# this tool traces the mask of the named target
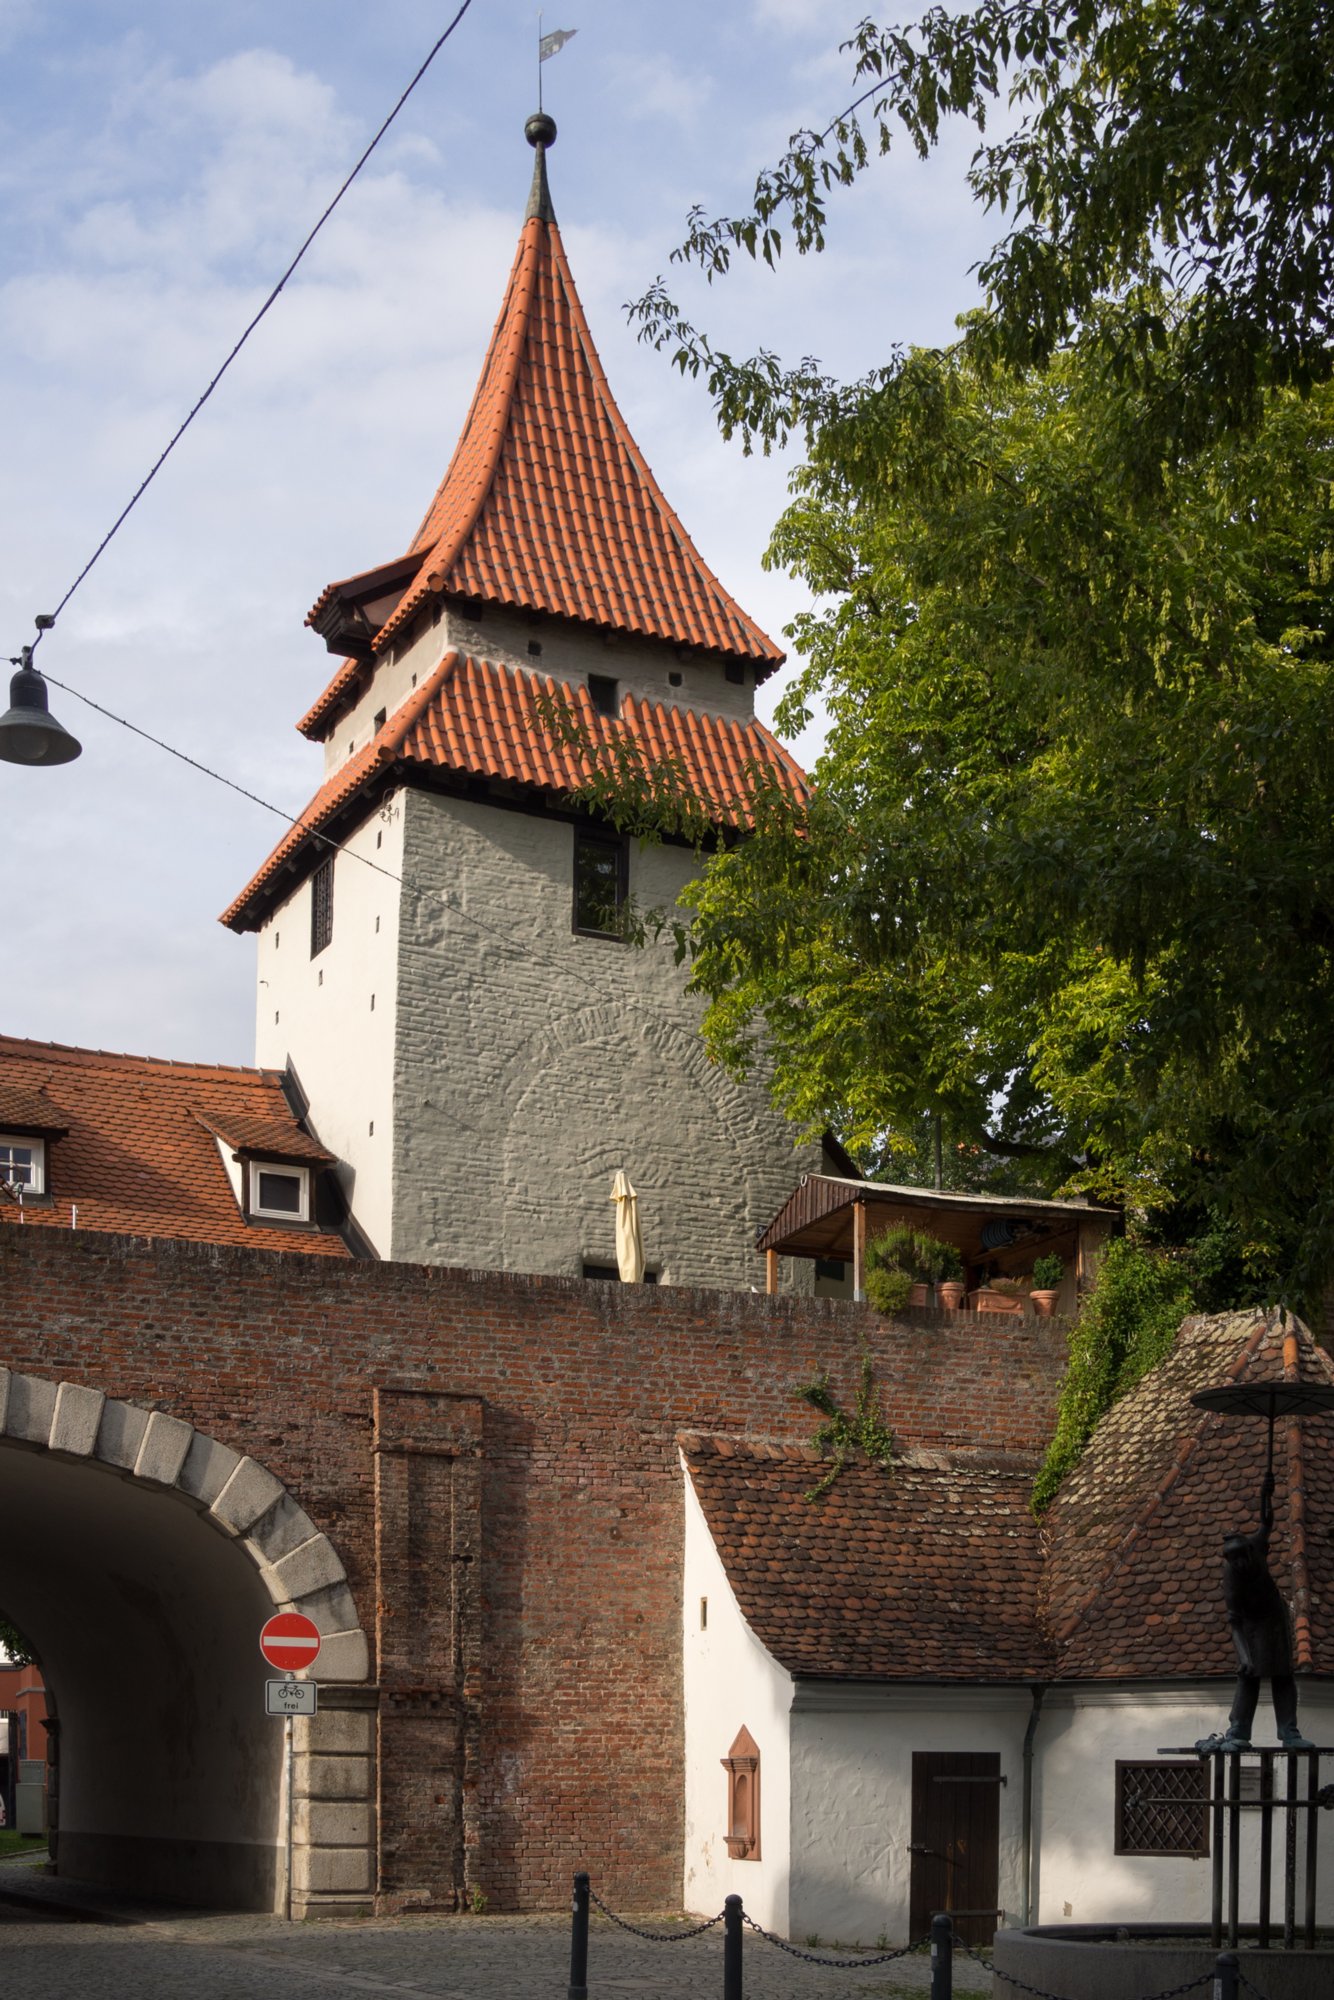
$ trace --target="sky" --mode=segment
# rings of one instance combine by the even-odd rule
[[[287,288],[38,651],[42,669],[292,815],[318,787],[323,753],[294,730],[334,667],[303,618],[325,583],[401,554],[444,470],[474,387],[517,240],[533,165],[522,124],[535,107],[537,10],[513,0],[476,0]],[[0,0],[0,642],[10,658],[68,589],[454,12],[458,0],[319,0]],[[861,0],[574,1],[541,23],[578,34],[543,70],[545,105],[560,129],[548,161],[554,205],[593,335],[630,428],[702,553],[744,607],[776,638],[807,600],[797,581],[761,567],[794,460],[747,455],[719,436],[705,388],[638,343],[623,309],[665,271],[691,205],[734,212],[795,129],[825,122],[849,100],[852,62],[836,46],[861,16]],[[52,687],[51,709],[84,743],[81,759],[51,771],[0,764],[7,853],[0,875],[0,931],[9,972],[0,1031],[41,1039],[194,1061],[253,1061],[254,945],[216,922],[279,836],[284,823]],[[736,272],[718,287],[676,272],[682,304],[733,352],[765,346],[855,375],[900,343],[941,343],[977,296],[971,269],[994,233],[966,195],[967,133],[957,134],[924,166],[903,148],[836,203],[827,253]],[[783,683],[780,675],[761,694],[767,720]]]

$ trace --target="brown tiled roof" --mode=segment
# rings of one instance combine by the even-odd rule
[[[53,1200],[23,1206],[0,1199],[0,1224],[69,1228],[77,1206],[77,1227],[327,1256],[348,1256],[343,1239],[326,1231],[246,1223],[236,1202],[212,1130],[262,1132],[285,1141],[281,1158],[328,1159],[300,1129],[283,1095],[281,1075],[275,1071],[170,1062],[0,1036],[0,1103],[5,1091],[30,1094],[53,1108],[56,1123],[68,1132],[48,1149],[48,1184]]]
[[[541,612],[750,660],[764,676],[784,655],[739,607],[702,559],[658,485],[617,407],[586,323],[556,223],[537,213],[524,222],[503,303],[458,446],[408,551],[421,557],[415,576],[374,642],[381,648],[431,596],[439,593]],[[351,662],[341,670],[299,726],[317,735],[359,673]],[[329,585],[307,617],[314,623],[338,585]]]
[[[331,776],[220,921],[236,929],[253,928],[259,920],[263,895],[283,868],[361,792],[398,768],[483,778],[560,796],[587,782],[597,762],[596,746],[626,744],[648,763],[669,761],[697,797],[708,803],[719,825],[746,825],[758,772],[796,798],[806,783],[799,767],[759,720],[743,721],[626,696],[616,719],[596,712],[586,689],[451,651],[365,747]],[[547,726],[539,709],[544,700],[566,712],[595,749],[592,757]]]
[[[906,1453],[890,1471],[861,1460],[849,1463],[828,1493],[814,1502],[805,1497],[821,1475],[821,1461],[809,1451],[686,1434],[679,1440],[696,1494],[745,1618],[770,1653],[794,1675],[866,1679],[1008,1680],[1044,1675],[1047,1655],[1038,1622],[1040,1536],[1029,1511],[1033,1465],[962,1453]]]
[[[1266,1424],[1258,1418],[1225,1418],[1199,1410],[1188,1401],[1193,1390],[1234,1381],[1334,1381],[1334,1365],[1297,1321],[1280,1326],[1276,1316],[1234,1314],[1187,1321],[1170,1356],[1109,1412],[1049,1511],[1044,1612],[1062,1656],[1062,1671],[1077,1677],[1232,1674],[1236,1661],[1221,1605],[1222,1535],[1258,1526],[1259,1490],[1265,1467]],[[1314,1417],[1277,1426],[1275,1520],[1269,1566],[1292,1610],[1297,1669],[1334,1673],[1334,1556],[1327,1533],[1308,1537],[1305,1517],[1334,1497],[1334,1417]]]
[[[1169,1357],[1108,1413],[1046,1516],[1040,1538],[1027,1506],[1037,1466],[979,1456],[909,1453],[890,1471],[851,1461],[823,1501],[805,1500],[822,1466],[814,1454],[719,1437],[680,1439],[691,1478],[741,1610],[762,1644],[793,1674],[858,1679],[1191,1679],[1233,1676],[1237,1668],[1222,1597],[1222,1537],[1256,1527],[1266,1445],[1265,1422],[1208,1415],[1189,1402],[1194,1391],[1234,1381],[1334,1382],[1334,1364],[1299,1323],[1247,1313],[1187,1320]],[[1270,1568],[1291,1610],[1298,1672],[1334,1673],[1334,1414],[1278,1423],[1275,1454],[1276,1496]]]
[[[248,1114],[246,1106],[226,1103],[219,1106],[197,1109],[194,1115],[206,1129],[237,1153],[284,1161],[328,1165],[334,1163],[336,1156],[322,1147],[296,1124],[290,1112],[282,1119]]]
[[[0,1130],[17,1131],[53,1132],[64,1129],[60,1113],[43,1091],[29,1088],[14,1078],[0,1072]]]

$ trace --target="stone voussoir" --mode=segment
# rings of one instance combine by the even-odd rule
[[[57,1395],[57,1383],[22,1374],[15,1374],[10,1377],[5,1420],[5,1436],[16,1440],[46,1446],[49,1442]]]
[[[134,1471],[136,1477],[166,1486],[176,1486],[195,1433],[192,1424],[160,1412],[153,1412],[150,1417],[135,1460]]]
[[[102,1412],[95,1449],[96,1457],[101,1463],[133,1472],[151,1412],[139,1406],[113,1398],[107,1398]]]
[[[281,1482],[256,1460],[246,1457],[238,1461],[232,1474],[210,1508],[212,1518],[234,1535],[244,1535],[284,1492]]]
[[[103,1392],[62,1380],[57,1388],[48,1444],[52,1450],[80,1457],[92,1456],[96,1444],[105,1398]]]
[[[277,1601],[295,1601],[325,1586],[345,1581],[345,1568],[325,1535],[316,1534],[279,1561],[266,1574]]]

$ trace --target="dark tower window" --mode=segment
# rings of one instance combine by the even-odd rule
[[[621,937],[621,914],[627,891],[627,850],[624,842],[615,837],[576,828],[574,838],[574,876],[573,929],[578,933],[617,938]]]
[[[596,712],[601,715],[613,718],[619,714],[619,689],[617,679],[589,673],[587,684],[591,702]]]
[[[311,879],[311,958],[315,957],[331,943],[333,920],[333,857],[330,856],[318,866]]]

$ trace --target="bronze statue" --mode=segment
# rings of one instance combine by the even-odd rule
[[[1287,1608],[1266,1561],[1273,1524],[1274,1474],[1270,1468],[1261,1487],[1260,1528],[1251,1534],[1231,1533],[1224,1538],[1223,1590],[1228,1619],[1238,1659],[1238,1675],[1226,1733],[1202,1739],[1195,1746],[1201,1752],[1249,1749],[1252,1727],[1262,1679],[1270,1679],[1279,1743],[1283,1748],[1296,1750],[1313,1748],[1298,1727],[1296,1684],[1293,1671],[1293,1650]]]

